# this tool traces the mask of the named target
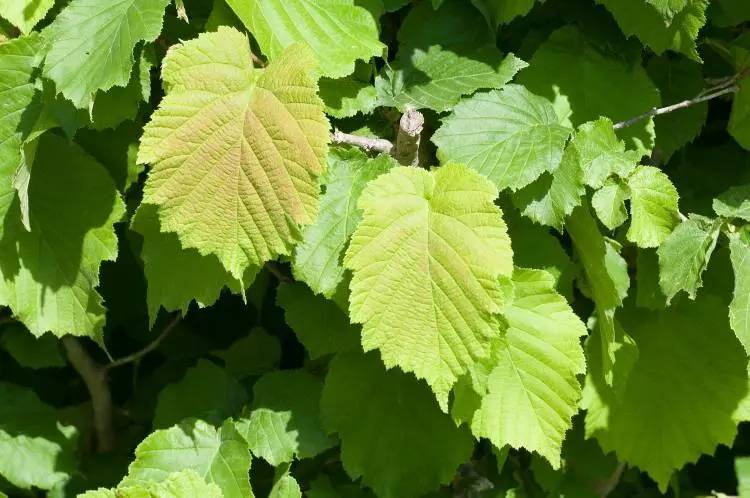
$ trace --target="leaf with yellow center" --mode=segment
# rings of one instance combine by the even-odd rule
[[[222,27],[216,32],[203,34],[170,50],[164,61],[162,76],[168,93],[145,130],[138,156],[139,163],[151,163],[152,169],[144,191],[144,203],[157,205],[162,231],[176,233],[183,247],[196,249],[203,255],[214,254],[235,278],[241,279],[245,269],[289,253],[299,237],[299,227],[310,223],[316,214],[319,194],[318,177],[324,170],[329,132],[323,104],[317,95],[317,84],[309,75],[315,57],[302,45],[291,46],[265,69],[254,69],[247,37],[233,28]]]

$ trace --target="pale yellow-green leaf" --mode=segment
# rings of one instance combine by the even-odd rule
[[[157,205],[162,231],[177,233],[183,247],[197,249],[200,254],[214,254],[235,278],[241,279],[245,270],[290,252],[299,235],[300,227],[311,222],[316,214],[319,192],[318,177],[324,169],[329,133],[322,102],[316,94],[317,86],[308,73],[313,59],[308,50],[299,45],[291,47],[264,69],[253,69],[248,38],[232,28],[220,27],[217,32],[203,34],[170,50],[165,59],[162,74],[168,93],[145,130],[138,156],[139,162],[152,163],[152,169],[144,189],[144,203]]]
[[[465,166],[450,164],[431,172],[415,168],[399,167],[371,182],[361,194],[359,205],[363,210],[363,218],[353,236],[343,264],[354,273],[351,284],[350,315],[352,321],[363,324],[362,343],[365,350],[379,349],[386,367],[396,366],[427,381],[443,407],[447,406],[448,393],[458,377],[477,361],[489,355],[492,340],[498,333],[497,313],[501,310],[502,298],[499,276],[512,274],[512,250],[500,209],[493,204],[498,192],[490,181]]]

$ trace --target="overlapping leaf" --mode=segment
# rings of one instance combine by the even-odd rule
[[[576,376],[585,372],[585,360],[579,338],[587,333],[583,323],[573,312],[563,297],[554,291],[554,278],[546,272],[537,270],[515,270],[512,283],[512,301],[505,308],[503,314],[507,322],[507,327],[495,345],[485,381],[479,383],[478,393],[482,396],[478,408],[470,420],[472,431],[477,437],[487,437],[498,448],[508,445],[537,452],[543,456],[557,469],[560,465],[560,452],[566,431],[571,428],[571,419],[577,410],[581,389]]]
[[[639,467],[657,481],[661,490],[665,492],[672,473],[687,463],[695,461],[702,453],[712,453],[718,444],[732,444],[739,416],[738,409],[748,390],[745,352],[730,330],[726,314],[726,305],[711,295],[705,295],[695,302],[683,300],[678,306],[662,312],[651,312],[631,307],[624,315],[624,325],[636,340],[639,356],[619,397],[596,381],[596,373],[588,377],[584,394],[584,406],[587,410],[586,431],[588,437],[596,437],[605,452],[614,451],[620,460]],[[592,363],[592,370],[600,368]]]
[[[79,108],[89,108],[97,91],[109,89],[116,86],[125,87],[130,79],[134,61],[133,53],[137,44],[143,41],[154,41],[161,31],[164,10],[170,0],[73,0],[55,19],[53,23],[45,30],[44,37],[49,47],[44,66],[44,75],[55,82],[57,90]]]
[[[569,129],[561,124],[550,102],[517,85],[508,85],[501,90],[478,94],[459,103],[431,138],[438,147],[438,156],[442,162],[454,162],[463,163],[487,177],[501,190],[508,188],[516,190],[529,184],[545,172],[554,170],[560,163],[565,143],[570,133]]]
[[[29,490],[36,488],[48,490],[68,480],[75,471],[76,432],[75,428],[60,424],[54,409],[40,401],[36,394],[27,388],[0,381],[0,456],[0,476],[15,486],[23,490]]]
[[[369,159],[362,151],[335,149],[328,155],[328,169],[321,180],[325,188],[317,219],[303,231],[301,243],[296,247],[293,269],[296,278],[306,283],[316,292],[329,297],[335,292],[343,277],[344,269],[340,263],[349,238],[354,231],[361,218],[361,209],[356,205],[359,197],[366,184],[397,164],[390,155],[381,155],[374,159]]]
[[[351,0],[227,0],[227,2],[252,33],[263,51],[272,61],[280,57],[286,48],[296,42],[303,42],[312,49],[322,75],[332,77],[346,76],[354,71],[354,64],[357,59],[368,60],[372,57],[381,55],[384,47],[378,39],[378,27],[371,13]]]
[[[468,428],[456,426],[448,415],[442,412],[427,386],[413,377],[396,369],[386,371],[380,361],[372,353],[364,356],[360,354],[339,355],[333,360],[326,379],[321,402],[321,409],[324,422],[329,429],[338,433],[342,441],[342,463],[353,481],[361,477],[364,484],[372,488],[380,498],[399,498],[407,496],[420,496],[451,480],[458,465],[469,458],[473,444]]]
[[[215,483],[221,490],[224,498],[252,498],[253,494],[247,477],[251,462],[251,456],[246,442],[229,420],[219,430],[200,420],[163,430],[158,430],[149,435],[135,450],[135,459],[128,468],[128,474],[121,482],[119,487],[148,486],[152,483],[161,483],[168,479],[172,473],[187,470],[193,470],[208,483]]]
[[[733,298],[729,308],[729,315],[730,325],[746,350],[750,350],[750,237],[746,229],[742,232],[730,234],[730,243],[731,261],[734,273],[734,289]]]
[[[497,320],[494,314],[500,311],[502,297],[498,277],[512,273],[512,252],[500,211],[493,203],[498,193],[491,183],[464,166],[449,164],[432,173],[415,168],[399,167],[369,183],[362,194],[358,205],[364,210],[363,218],[353,236],[343,264],[353,271],[350,301],[350,319],[363,324],[362,343],[366,351],[378,348],[386,367],[397,366],[426,380],[435,392],[442,406],[446,406],[448,393],[455,380],[478,360],[489,355],[491,341],[497,334]]]
[[[336,440],[327,435],[320,422],[319,407],[323,383],[313,375],[301,370],[288,370],[266,374],[254,384],[252,411],[237,422],[238,428],[247,441],[253,454],[264,459],[274,466],[290,462],[294,457],[303,458],[310,458],[315,456],[334,445]]]
[[[529,63],[529,68],[520,74],[517,80],[531,91],[552,100],[556,112],[564,122],[575,126],[607,116],[613,123],[632,118],[659,106],[660,101],[657,89],[641,66],[615,57],[604,51],[581,31],[572,26],[565,26],[552,33],[548,39],[535,52]],[[647,119],[619,131],[629,149],[637,150],[641,155],[648,153],[654,145],[654,135],[653,120]]]
[[[59,336],[67,334],[86,335],[99,339],[105,318],[101,298],[96,289],[99,282],[99,269],[102,262],[116,259],[118,248],[113,226],[124,215],[124,205],[108,172],[77,146],[58,136],[48,133],[42,136],[36,151],[32,175],[28,190],[32,231],[28,233],[22,223],[19,203],[15,201],[6,219],[3,238],[0,242],[0,303],[10,307],[15,315],[35,335],[40,336],[48,330]]]
[[[318,186],[317,178],[324,169],[328,131],[322,103],[315,93],[317,87],[308,74],[312,62],[308,51],[299,46],[292,47],[263,70],[253,69],[248,39],[234,29],[221,27],[216,33],[206,33],[171,50],[165,60],[162,73],[169,92],[145,129],[138,156],[139,162],[152,163],[152,169],[145,187],[143,202],[157,205],[162,231],[175,232],[184,248],[196,248],[201,255],[214,254],[235,279],[241,279],[247,269],[289,252],[301,226],[311,222],[317,210]]]
[[[695,60],[700,61],[696,46],[696,39],[700,30],[706,22],[705,12],[708,6],[708,0],[597,0],[597,2],[605,5],[610,11],[624,33],[628,36],[635,36],[659,55],[667,50],[678,51]],[[683,4],[682,9],[670,9],[668,4],[674,6],[678,4]]]
[[[659,261],[659,284],[668,302],[681,291],[685,291],[691,299],[695,299],[697,291],[702,286],[702,275],[708,265],[711,256],[716,246],[721,227],[721,222],[696,215],[691,215],[688,219],[679,224],[658,249]]]

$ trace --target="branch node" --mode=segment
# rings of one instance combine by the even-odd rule
[[[424,126],[424,117],[421,112],[408,105],[404,113],[401,117],[396,142],[395,149],[393,155],[400,164],[408,166],[418,166],[419,162],[419,150],[421,138],[421,134]]]
[[[336,130],[335,129],[331,136],[331,140],[333,144],[350,145],[361,148],[368,152],[373,152],[390,154],[393,148],[393,144],[389,140],[378,138],[373,138],[349,134]]]

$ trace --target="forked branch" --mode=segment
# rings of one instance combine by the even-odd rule
[[[373,152],[391,155],[404,165],[419,165],[419,150],[424,121],[423,115],[416,109],[408,107],[400,118],[395,145],[387,139],[367,137],[344,133],[335,129],[331,136],[332,144],[349,145],[358,147],[368,152]]]
[[[97,363],[89,354],[79,339],[72,336],[66,336],[61,339],[70,362],[73,367],[84,381],[92,401],[94,424],[97,440],[97,452],[106,453],[113,451],[115,444],[115,436],[113,426],[113,406],[110,388],[108,382],[108,374],[111,369],[137,361],[145,355],[157,348],[180,321],[181,316],[177,313],[161,332],[159,336],[139,351],[104,365]]]

